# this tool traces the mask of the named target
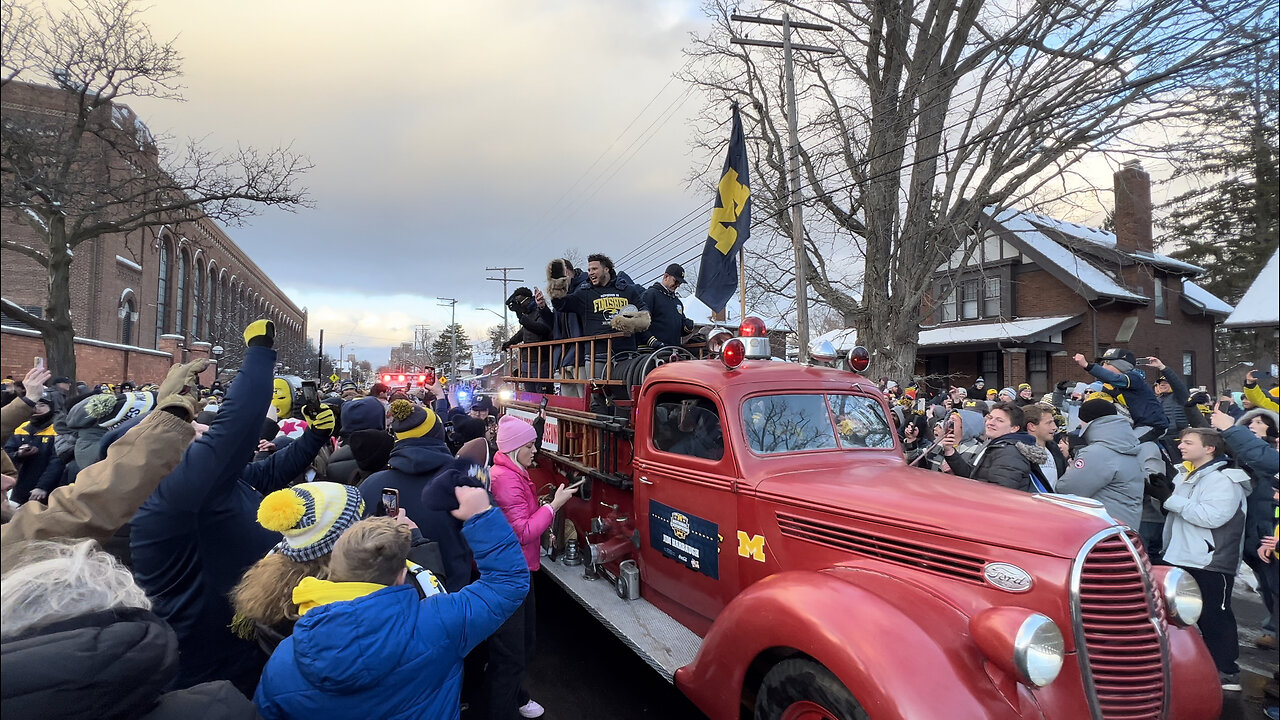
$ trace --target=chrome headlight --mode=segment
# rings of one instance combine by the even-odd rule
[[[1166,570],[1160,580],[1160,587],[1170,620],[1180,625],[1187,626],[1196,624],[1202,612],[1203,602],[1198,584],[1192,576],[1181,568],[1173,567]]]
[[[1055,680],[1063,665],[1065,653],[1063,636],[1056,624],[1047,616],[1024,608],[1006,607],[991,607],[981,612],[970,620],[971,636],[986,657],[1005,672],[1015,676],[1022,684],[1043,687]]]
[[[1037,613],[1029,615],[1019,628],[1014,641],[1014,664],[1023,678],[1028,682],[1038,687],[1043,687],[1055,680],[1063,666],[1064,654],[1064,639],[1057,625],[1048,617]]]

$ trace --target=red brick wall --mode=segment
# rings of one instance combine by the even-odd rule
[[[139,348],[130,350],[122,346],[107,347],[77,338],[76,356],[79,379],[91,384],[129,380],[139,384],[162,381],[173,363],[173,356]],[[43,357],[45,353],[42,339],[25,331],[4,328],[0,345],[0,375],[21,379],[31,367],[35,357]],[[201,380],[206,384],[212,381],[213,370],[207,370]]]

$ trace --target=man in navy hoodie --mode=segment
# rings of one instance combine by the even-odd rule
[[[1112,347],[1095,363],[1088,362],[1082,354],[1075,354],[1074,359],[1081,368],[1102,382],[1111,385],[1129,410],[1135,429],[1140,433],[1139,442],[1146,442],[1162,437],[1169,425],[1169,420],[1159,399],[1141,372],[1136,369],[1137,360],[1133,352]]]
[[[186,451],[179,466],[165,478],[133,517],[130,544],[136,580],[154,602],[154,611],[173,628],[179,639],[179,671],[172,688],[183,688],[214,680],[230,680],[247,696],[254,690],[264,659],[255,644],[236,637],[229,628],[233,615],[228,595],[246,569],[279,543],[279,534],[262,528],[255,519],[264,495],[283,487],[305,469],[334,430],[334,413],[324,406],[311,418],[309,430],[283,450],[257,463],[250,463],[272,395],[274,352],[274,323],[258,319],[244,333],[246,347],[242,365],[215,418]]]

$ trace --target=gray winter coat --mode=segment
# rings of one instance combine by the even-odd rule
[[[1120,415],[1101,417],[1089,423],[1084,429],[1083,438],[1086,444],[1078,453],[1056,485],[1056,492],[1091,498],[1101,502],[1109,514],[1120,523],[1137,530],[1140,526],[1145,480],[1145,474],[1138,456],[1139,446],[1129,421]]]
[[[1175,479],[1174,494],[1165,501],[1164,506],[1169,513],[1166,519],[1163,538],[1165,562],[1183,567],[1198,568],[1234,576],[1241,559],[1241,548],[1245,526],[1245,500],[1252,485],[1246,471],[1227,468],[1226,458],[1218,458],[1190,473],[1183,465]]]

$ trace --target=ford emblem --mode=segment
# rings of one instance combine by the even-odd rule
[[[988,563],[984,568],[983,574],[987,582],[998,588],[1009,592],[1020,593],[1029,591],[1033,584],[1033,579],[1026,571],[1012,564],[1002,562]]]

